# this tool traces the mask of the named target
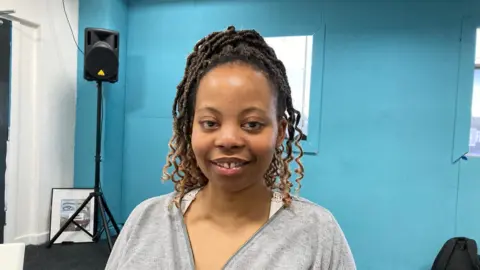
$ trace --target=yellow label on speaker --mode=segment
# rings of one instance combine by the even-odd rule
[[[103,70],[101,70],[96,74],[99,76],[105,76],[105,74]]]

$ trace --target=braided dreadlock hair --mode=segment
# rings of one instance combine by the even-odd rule
[[[263,178],[268,188],[279,190],[283,195],[284,206],[289,206],[291,201],[290,190],[293,185],[290,180],[291,174],[288,164],[294,160],[299,166],[295,169],[297,186],[297,192],[300,188],[304,169],[300,159],[304,155],[300,143],[303,133],[298,127],[301,115],[293,106],[290,87],[288,82],[285,68],[283,64],[277,57],[273,49],[267,44],[262,36],[254,30],[244,30],[238,31],[231,25],[226,31],[214,32],[200,40],[195,46],[193,52],[188,56],[184,76],[177,88],[177,93],[174,101],[172,113],[173,117],[173,135],[169,143],[170,150],[167,156],[167,160],[163,170],[163,180],[172,180],[177,193],[174,200],[175,205],[179,207],[181,198],[191,190],[207,185],[208,181],[197,165],[191,145],[191,136],[194,113],[196,92],[199,82],[206,73],[215,67],[223,64],[236,62],[247,64],[265,74],[276,92],[277,106],[277,119],[286,119],[287,125],[286,143],[277,148],[269,168]],[[294,145],[299,149],[297,158],[292,154]],[[173,166],[173,171],[169,174],[168,169]]]

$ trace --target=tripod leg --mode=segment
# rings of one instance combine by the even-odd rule
[[[107,238],[110,251],[112,250],[113,244],[112,246],[112,241],[110,233],[108,226],[108,223],[106,219],[104,205],[103,206],[103,201],[100,199],[98,200],[99,204],[100,212],[103,224]]]
[[[49,242],[47,245],[47,248],[50,248],[58,238],[66,229],[73,221],[77,216],[84,208],[94,196],[94,193],[90,193],[90,194],[87,198],[82,204],[67,221],[60,229],[56,234]]]
[[[120,232],[120,230],[106,202],[104,198],[103,193],[100,197],[100,199],[102,202],[106,212],[111,222],[114,227],[117,234],[117,236]]]
[[[93,242],[97,243],[100,239],[103,232],[98,227],[98,220],[102,218],[99,214],[102,210],[100,207],[99,200],[101,192],[96,192],[94,199],[95,201],[94,211],[95,215],[94,230],[94,237],[92,238]]]
[[[101,233],[98,227],[98,221],[100,217],[98,212],[99,212],[98,196],[98,192],[96,190],[96,194],[94,198],[93,197],[94,203],[94,219],[93,234],[94,232],[93,242],[97,243],[100,238],[101,234]]]

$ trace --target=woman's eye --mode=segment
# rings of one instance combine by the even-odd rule
[[[201,124],[203,128],[207,129],[211,129],[216,127],[217,125],[217,123],[216,122],[207,120],[208,121],[202,121]]]
[[[251,121],[253,122],[249,122],[245,124],[244,123],[244,128],[248,130],[253,130],[253,131],[261,129],[263,126],[263,124],[259,122],[257,122]]]

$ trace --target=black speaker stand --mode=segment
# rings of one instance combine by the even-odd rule
[[[101,152],[102,124],[103,120],[102,101],[103,97],[102,88],[102,82],[97,80],[97,88],[98,92],[97,99],[97,115],[96,138],[95,172],[95,181],[94,190],[85,200],[82,204],[60,229],[52,239],[48,243],[47,248],[50,248],[58,238],[66,229],[72,223],[91,237],[94,242],[98,242],[103,231],[105,231],[107,238],[110,251],[111,251],[113,246],[106,215],[107,215],[115,230],[118,236],[120,230],[113,216],[107,205],[106,201],[100,187],[100,174]],[[93,198],[95,203],[94,210],[94,230],[92,234],[86,230],[74,220],[77,216]],[[97,220],[98,215],[99,213],[102,221],[102,229],[98,231]]]

